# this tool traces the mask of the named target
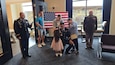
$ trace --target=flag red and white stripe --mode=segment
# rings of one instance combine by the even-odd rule
[[[67,21],[68,17],[68,12],[44,12],[45,16],[44,17],[44,26],[45,28],[49,28],[53,27],[53,21],[57,15],[61,15],[63,21],[66,28],[68,25]],[[54,18],[54,16],[55,16],[55,17]],[[48,21],[49,20],[51,21]]]

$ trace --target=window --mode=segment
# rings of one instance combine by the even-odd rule
[[[77,20],[78,25],[82,25],[82,23],[84,20],[85,16],[87,16],[89,11],[92,10],[95,16],[97,16],[98,22],[98,28],[102,27],[101,26],[102,20],[102,10],[103,0],[73,0],[73,18],[76,22]]]

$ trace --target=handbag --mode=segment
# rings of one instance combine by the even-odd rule
[[[71,34],[70,37],[72,40],[78,38],[77,34]]]

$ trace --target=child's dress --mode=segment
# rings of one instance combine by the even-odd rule
[[[61,39],[60,38],[58,42],[55,42],[55,38],[53,38],[51,45],[51,49],[52,47],[54,51],[62,51],[63,49],[63,44]]]

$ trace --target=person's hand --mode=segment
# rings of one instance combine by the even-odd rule
[[[45,29],[45,27],[41,27],[41,29]]]
[[[68,24],[67,28],[70,28],[70,24]]]
[[[40,26],[41,29],[44,29],[42,28],[44,27]]]
[[[75,43],[71,40],[69,40],[70,45],[71,44],[73,44]]]
[[[45,29],[45,27],[41,28],[44,29]]]
[[[20,40],[21,38],[19,35],[18,39]]]
[[[94,30],[94,32],[97,32],[97,30]]]
[[[55,28],[55,30],[58,30],[60,28]]]
[[[30,24],[30,27],[32,27],[32,24]]]
[[[40,27],[43,29],[44,29],[44,27]]]
[[[63,27],[59,26],[58,29],[61,29]]]

